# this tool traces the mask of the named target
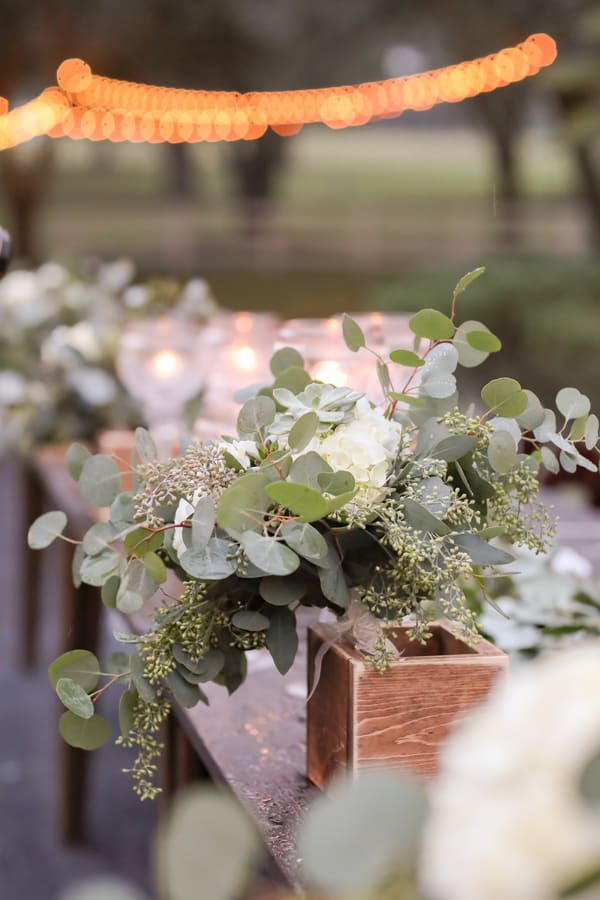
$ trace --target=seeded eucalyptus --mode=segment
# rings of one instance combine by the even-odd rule
[[[93,709],[97,696],[116,683],[125,688],[121,705],[121,743],[139,748],[132,774],[140,797],[154,796],[152,780],[160,747],[155,736],[172,696],[186,708],[207,700],[202,685],[212,680],[233,692],[246,677],[246,650],[266,648],[281,674],[292,666],[298,644],[295,612],[302,606],[326,608],[341,616],[354,600],[380,619],[380,634],[371,643],[369,664],[381,671],[387,662],[386,632],[408,616],[415,640],[426,640],[431,619],[444,615],[470,640],[477,634],[477,623],[465,594],[475,587],[485,602],[488,582],[513,562],[512,545],[545,553],[555,532],[550,513],[538,500],[539,469],[574,471],[578,467],[597,470],[580,448],[594,449],[598,443],[598,418],[590,412],[590,401],[573,387],[558,392],[555,409],[545,409],[538,398],[511,377],[496,378],[482,388],[480,409],[460,410],[456,370],[476,366],[501,349],[500,340],[478,321],[456,322],[459,295],[484,269],[478,269],[462,278],[453,293],[450,314],[424,309],[410,319],[414,348],[394,349],[386,359],[370,348],[357,322],[345,315],[342,329],[350,350],[373,355],[383,399],[377,406],[355,390],[312,381],[297,350],[280,348],[271,361],[274,383],[254,389],[239,411],[237,436],[189,446],[181,456],[161,462],[149,433],[138,429],[132,468],[134,489],[123,493],[116,461],[73,445],[66,462],[86,502],[108,508],[108,520],[92,526],[77,549],[74,564],[75,579],[100,587],[103,604],[127,614],[136,613],[156,595],[147,632],[140,635],[117,635],[132,651],[114,654],[102,671],[95,657],[83,650],[63,655],[51,665],[51,681],[66,708],[59,730],[68,743],[92,749],[108,738],[108,727]],[[67,518],[59,510],[45,514],[30,527],[29,545],[39,550],[63,534]],[[177,591],[166,581],[170,569],[183,586]]]

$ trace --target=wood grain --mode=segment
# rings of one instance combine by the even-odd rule
[[[334,645],[324,657],[320,680],[308,706],[308,776],[321,788],[342,768],[344,757],[347,769],[354,773],[375,767],[404,768],[423,776],[433,775],[437,770],[440,747],[452,729],[471,708],[483,700],[497,679],[508,668],[508,657],[483,639],[470,648],[451,633],[444,622],[434,625],[432,641],[425,647],[407,640],[406,630],[399,630],[398,644],[407,653],[383,675],[366,668],[359,651],[341,641]],[[313,668],[310,663],[325,638],[316,625],[311,631],[309,642],[309,682]]]

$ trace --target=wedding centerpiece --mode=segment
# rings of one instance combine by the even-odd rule
[[[574,387],[561,390],[555,398],[558,414],[510,377],[492,379],[481,391],[482,409],[459,407],[456,369],[478,365],[502,348],[500,340],[478,321],[457,322],[458,297],[483,269],[466,274],[455,287],[449,315],[425,308],[410,319],[414,348],[393,350],[386,359],[367,346],[362,330],[350,316],[343,317],[344,336],[351,351],[372,353],[384,400],[374,405],[358,391],[311,380],[296,349],[280,348],[271,359],[272,384],[255,387],[239,411],[237,435],[189,445],[179,457],[159,462],[150,434],[139,429],[133,489],[124,493],[116,460],[75,444],[69,449],[67,464],[87,503],[108,509],[108,520],[93,525],[76,551],[75,578],[100,588],[104,604],[134,616],[144,607],[150,617],[142,634],[120,634],[129,651],[114,655],[103,668],[88,650],[70,651],[50,665],[50,679],[66,709],[59,726],[68,743],[92,749],[109,738],[108,724],[95,713],[95,699],[113,684],[122,686],[120,743],[139,749],[132,773],[140,797],[155,796],[153,777],[160,748],[156,735],[168,712],[171,695],[187,707],[206,700],[201,684],[212,680],[233,691],[245,680],[247,650],[266,647],[280,673],[290,669],[298,646],[296,613],[304,606],[330,610],[338,620],[338,640],[357,647],[372,678],[386,679],[387,669],[400,670],[410,656],[403,635],[430,656],[439,618],[450,620],[465,659],[478,642],[477,620],[465,595],[465,585],[475,583],[483,599],[488,596],[486,585],[514,561],[511,545],[546,553],[555,531],[551,513],[539,500],[539,467],[573,469],[593,465],[575,447],[583,437],[590,448],[598,443],[598,418],[590,412],[590,401]],[[56,510],[42,516],[30,527],[29,544],[36,549],[48,546],[66,527],[66,515]],[[164,588],[168,569],[182,582],[179,595]],[[468,692],[462,690],[456,713],[469,706]]]

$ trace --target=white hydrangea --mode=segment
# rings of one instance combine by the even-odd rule
[[[220,441],[219,446],[228,453],[245,469],[250,468],[259,458],[258,448],[255,442],[251,440],[234,440],[230,441]]]
[[[546,656],[524,668],[494,692],[490,701],[473,712],[450,740],[443,753],[440,775],[431,787],[431,813],[425,831],[420,870],[423,892],[433,900],[556,900],[563,889],[597,866],[600,855],[600,821],[596,811],[586,807],[578,791],[584,765],[600,750],[600,646],[595,642]]]
[[[377,501],[382,495],[393,461],[396,457],[400,446],[402,430],[400,423],[386,418],[381,408],[372,406],[366,397],[357,401],[354,407],[354,419],[337,427],[320,441],[314,448],[334,469],[348,471],[353,475],[359,489],[353,501],[360,506],[365,506]]]

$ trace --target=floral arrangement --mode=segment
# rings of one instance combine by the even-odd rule
[[[216,313],[216,305],[205,282],[199,278],[182,285],[169,279],[156,279],[143,284],[133,284],[135,269],[127,259],[91,267],[88,276],[76,277],[56,263],[46,263],[36,270],[13,270],[0,281],[0,316],[3,322],[0,337],[0,451],[28,452],[36,444],[93,438],[103,427],[134,427],[141,423],[139,410],[120,383],[113,367],[121,330],[130,320],[165,313],[202,322]]]
[[[314,900],[326,896],[332,900],[493,900],[596,900],[600,886],[600,710],[596,693],[600,675],[599,644],[590,642],[527,664],[499,687],[451,736],[444,751],[440,772],[429,790],[401,773],[380,771],[363,774],[355,781],[340,781],[312,802],[301,824],[297,838],[304,897]],[[210,900],[227,900],[243,895],[274,900],[291,900],[292,895],[256,879],[264,856],[264,844],[252,822],[229,793],[198,784],[178,794],[154,844],[155,866],[162,887],[178,897],[192,896],[199,883]],[[139,891],[125,883],[101,879],[70,889],[69,900],[118,897],[124,900],[140,900]],[[227,860],[224,864],[223,834],[227,834]]]
[[[415,348],[393,350],[388,361],[369,348],[358,324],[346,315],[342,324],[349,349],[373,353],[384,401],[376,406],[352,389],[312,381],[297,350],[282,348],[271,358],[272,384],[256,389],[239,411],[237,436],[189,445],[182,456],[159,462],[150,434],[138,429],[133,491],[121,491],[121,475],[115,460],[74,444],[66,461],[87,503],[108,508],[108,520],[93,525],[76,551],[74,577],[101,588],[104,605],[134,615],[156,594],[151,624],[140,634],[119,636],[134,652],[118,654],[101,670],[95,657],[84,649],[65,654],[50,666],[50,679],[65,707],[59,731],[74,746],[96,747],[108,738],[108,726],[94,711],[94,700],[114,682],[124,685],[120,742],[140,750],[132,772],[139,795],[150,798],[156,791],[151,779],[160,749],[155,734],[168,712],[170,694],[187,707],[206,700],[201,684],[213,680],[233,692],[246,677],[246,651],[266,647],[280,672],[290,669],[298,644],[295,612],[302,607],[326,608],[341,617],[352,603],[359,604],[380,622],[378,636],[364,648],[367,663],[382,672],[396,655],[389,633],[409,616],[411,638],[426,642],[430,619],[445,616],[470,640],[477,635],[477,621],[465,591],[474,580],[483,599],[489,585],[514,559],[511,544],[546,553],[554,532],[553,518],[538,498],[538,468],[591,466],[574,445],[583,436],[590,447],[598,442],[598,418],[590,412],[590,401],[575,388],[561,389],[555,401],[563,421],[512,378],[496,378],[482,388],[483,410],[460,410],[455,372],[458,366],[474,367],[501,348],[500,340],[478,321],[457,322],[457,299],[482,268],[466,275],[455,288],[449,316],[427,308],[411,317]],[[33,548],[47,547],[66,528],[66,516],[57,510],[41,517],[30,528],[29,541]],[[184,586],[177,597],[165,586],[169,568]],[[534,452],[520,452],[525,441]]]

